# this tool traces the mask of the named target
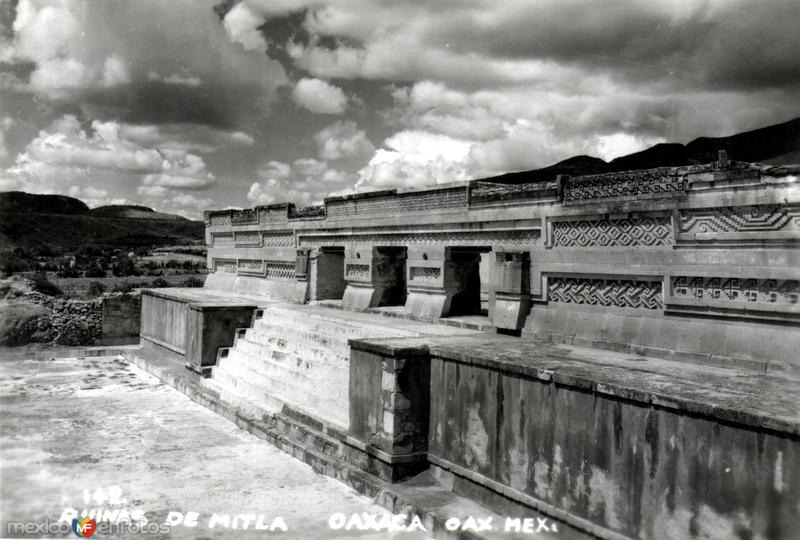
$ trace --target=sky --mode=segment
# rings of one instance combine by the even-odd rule
[[[722,136],[800,117],[800,2],[796,0],[0,0],[0,190],[68,194],[93,205],[139,204],[196,219],[206,210],[290,201],[300,206],[320,203],[324,197],[351,192],[451,182],[546,166],[575,155],[588,154],[608,160],[663,142],[687,142],[699,136]]]

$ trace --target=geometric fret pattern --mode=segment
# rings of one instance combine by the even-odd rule
[[[673,244],[672,226],[670,217],[644,217],[640,218],[608,219],[597,219],[574,221],[552,221],[553,247],[597,247],[620,246],[669,246]]]
[[[264,261],[260,260],[253,260],[239,259],[237,265],[238,273],[243,274],[250,274],[263,275],[264,271]]]
[[[383,214],[393,214],[411,212],[432,212],[446,208],[467,208],[467,194],[466,187],[459,188],[446,189],[410,194],[404,194],[380,196],[361,199],[350,199],[327,202],[327,216],[332,217]]]
[[[764,304],[797,304],[800,297],[800,282],[796,280],[752,279],[680,276],[673,278],[671,289],[673,298],[731,302],[742,302]]]
[[[800,207],[790,207],[774,205],[761,205],[757,206],[728,207],[693,210],[685,210],[681,212],[681,218],[680,233],[712,233],[747,232],[800,231]]]
[[[364,281],[370,279],[370,268],[368,264],[347,264],[346,267],[345,278],[349,280],[353,280]]]
[[[320,235],[313,232],[299,234],[299,243],[301,247],[338,246],[356,244],[370,244],[388,246],[402,246],[414,244],[436,245],[440,244],[452,246],[473,245],[477,243],[527,246],[540,243],[539,230],[510,230],[508,231],[480,231],[385,233],[358,234],[346,235]]]
[[[266,278],[271,279],[291,280],[295,278],[295,274],[296,268],[295,263],[269,262],[265,262],[265,274]]]
[[[248,232],[234,232],[235,245],[238,247],[251,246],[261,246],[261,234],[257,231],[250,231]]]
[[[263,241],[262,245],[265,247],[294,247],[294,235],[292,231],[278,232],[265,232],[262,233]]]
[[[254,224],[258,223],[258,214],[255,209],[247,208],[248,209],[236,210],[231,210],[231,224],[234,225]]]
[[[662,285],[660,281],[644,281],[634,280],[549,277],[548,282],[548,300],[552,302],[649,309],[661,309],[663,305]]]
[[[236,273],[237,264],[235,260],[223,259],[213,259],[212,264],[213,272],[232,273]]]
[[[436,282],[439,280],[441,273],[441,269],[437,267],[410,267],[410,276],[411,280],[419,282]]]
[[[582,176],[568,179],[563,188],[563,200],[565,204],[576,203],[607,198],[631,198],[644,195],[648,196],[666,194],[684,194],[688,188],[688,182],[685,177],[679,177],[676,170],[663,167],[661,168],[639,171],[632,171]]]

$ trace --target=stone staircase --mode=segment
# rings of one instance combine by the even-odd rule
[[[311,306],[296,306],[286,305],[256,311],[251,329],[239,329],[232,347],[221,350],[211,378],[205,383],[220,393],[220,397],[248,414],[258,417],[283,411],[286,404],[293,409],[340,430],[346,430],[349,424],[349,339],[384,337],[413,336],[417,334],[367,322],[360,318],[344,318],[341,311]]]

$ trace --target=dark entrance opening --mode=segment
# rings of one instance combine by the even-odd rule
[[[407,251],[406,247],[390,246],[375,247],[373,254],[374,264],[373,285],[380,291],[379,300],[376,307],[395,306],[403,306],[406,301],[406,267]]]
[[[481,254],[492,251],[490,247],[460,247],[456,248],[450,248],[449,261],[453,268],[455,285],[457,291],[452,298],[448,316],[468,316],[485,314],[481,301]]]

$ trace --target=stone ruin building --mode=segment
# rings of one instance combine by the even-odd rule
[[[704,165],[557,178],[551,181],[512,185],[481,181],[329,197],[320,207],[298,208],[290,203],[205,213],[209,276],[204,289],[145,290],[142,302],[141,349],[133,359],[206,405],[394,510],[412,507],[408,486],[421,473],[449,492],[459,494],[506,515],[548,514],[575,534],[609,538],[790,538],[800,523],[800,192],[797,167],[775,167],[732,161],[721,151],[718,161]]]

